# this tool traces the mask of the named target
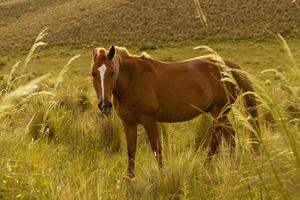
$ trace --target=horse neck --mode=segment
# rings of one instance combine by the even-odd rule
[[[118,75],[115,84],[113,92],[114,97],[116,98],[121,97],[124,93],[128,91],[128,86],[129,88],[130,81],[132,81],[133,77],[132,77],[134,73],[133,72],[135,66],[134,65],[132,62],[129,62],[126,56],[123,56],[119,58],[119,62]]]
[[[156,61],[146,58],[136,57],[126,56],[122,56],[119,60],[119,66],[118,75],[114,89],[113,93],[115,97],[121,96],[124,95],[131,95],[131,94],[135,88],[135,87],[139,87],[139,83],[135,83],[141,81],[141,77],[145,76],[145,72],[147,74],[152,71],[153,73],[158,70],[153,63],[153,62],[157,62]],[[162,66],[159,67],[162,68]]]

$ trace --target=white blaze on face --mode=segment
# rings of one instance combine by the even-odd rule
[[[98,70],[100,74],[101,83],[102,97],[102,102],[104,99],[104,78],[105,72],[107,68],[105,64],[102,65],[102,66],[98,68]]]

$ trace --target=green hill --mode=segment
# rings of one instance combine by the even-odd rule
[[[114,43],[120,45],[151,45],[159,43],[183,41],[203,38],[226,39],[255,38],[262,38],[270,34],[265,31],[279,32],[287,36],[296,37],[300,35],[300,4],[298,0],[293,3],[289,0],[218,0],[200,0],[208,21],[208,28],[204,29],[196,15],[194,0],[174,0],[170,1],[160,0],[0,0],[0,52],[15,50],[28,49],[36,36],[44,27],[49,27],[49,34],[46,41],[52,46],[61,45],[68,45],[82,47],[87,47]]]

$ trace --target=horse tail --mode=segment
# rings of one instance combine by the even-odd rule
[[[244,94],[245,103],[247,111],[250,113],[251,117],[256,118],[258,117],[257,102],[255,95],[253,94],[254,90],[254,89],[250,81],[247,77],[242,77],[240,74],[237,78],[236,76],[236,80],[241,90]]]
[[[248,77],[242,71],[240,72],[233,71],[233,75],[242,93],[244,93],[245,106],[247,111],[250,115],[251,117],[249,121],[256,132],[251,131],[250,135],[250,139],[252,144],[253,150],[257,153],[259,153],[259,140],[258,136],[260,135],[260,128],[258,120],[258,112],[257,107],[258,105],[256,97],[254,93],[254,89],[252,84]],[[233,68],[235,68],[239,70],[239,71],[243,69],[239,66],[234,64]]]

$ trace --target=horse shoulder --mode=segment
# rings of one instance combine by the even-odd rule
[[[130,79],[126,88],[122,89],[122,95],[119,96],[118,102],[120,117],[123,119],[132,118],[129,120],[138,120],[142,116],[147,116],[147,115],[151,116],[156,114],[159,108],[156,93],[156,88],[155,86],[157,81],[157,77],[156,68],[152,61],[148,59],[142,58],[130,58],[127,63],[130,67]]]

